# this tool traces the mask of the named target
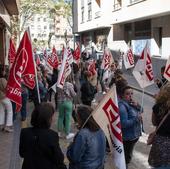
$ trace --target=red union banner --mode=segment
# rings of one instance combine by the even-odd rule
[[[20,105],[16,107],[20,107],[21,105],[21,83],[22,83],[32,89],[34,88],[35,84],[35,71],[33,58],[32,51],[32,47],[27,31],[24,34],[17,51],[16,58],[10,70],[9,78],[8,79],[6,95],[7,97],[18,105]]]
[[[169,82],[170,80],[170,55],[169,58],[167,61],[164,73],[163,77],[164,76]]]
[[[124,153],[124,150],[122,140],[122,134],[121,129],[120,118],[117,100],[116,88],[114,85],[104,97],[96,108],[92,113],[93,117],[99,125],[104,132],[106,136],[109,143],[110,148],[111,148],[113,159],[113,164],[112,168],[115,168],[115,165],[117,169],[126,169]]]
[[[16,54],[16,50],[13,42],[11,38],[10,39],[10,45],[8,55],[9,64],[13,64],[13,63],[15,59]]]

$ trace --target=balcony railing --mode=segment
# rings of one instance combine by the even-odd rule
[[[129,1],[130,5],[144,1],[146,0],[131,0]]]
[[[95,18],[97,18],[101,17],[101,11],[99,11],[95,13]]]

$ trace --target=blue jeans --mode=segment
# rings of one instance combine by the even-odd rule
[[[22,101],[21,114],[21,119],[24,120],[26,119],[27,113],[26,107],[28,98],[28,93],[27,92],[23,92],[22,95]]]

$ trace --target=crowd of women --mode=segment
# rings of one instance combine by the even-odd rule
[[[73,142],[68,146],[66,155],[69,161],[69,169],[103,169],[106,155],[106,150],[108,150],[106,137],[91,115],[92,111],[92,104],[95,100],[95,94],[101,92],[105,95],[114,83],[116,85],[122,133],[126,164],[127,168],[132,159],[134,147],[142,134],[142,114],[144,110],[138,102],[133,98],[133,89],[129,86],[127,81],[123,76],[122,70],[121,72],[116,61],[111,64],[110,69],[110,77],[102,81],[102,73],[100,66],[101,62],[98,60],[92,70],[89,69],[91,58],[85,58],[81,64],[72,66],[74,73],[68,76],[64,84],[63,89],[56,88],[56,92],[54,96],[51,88],[56,82],[58,77],[58,71],[54,68],[53,75],[49,74],[47,70],[43,65],[37,66],[37,74],[41,105],[38,100],[37,87],[30,91],[23,84],[22,97],[21,120],[25,122],[27,115],[27,109],[26,109],[28,100],[33,101],[35,107],[31,116],[31,127],[21,129],[19,152],[21,157],[24,159],[22,167],[24,169],[50,169],[48,168],[59,169],[66,168],[64,161],[64,156],[59,144],[59,138],[64,138],[69,139],[73,138]],[[156,169],[166,169],[170,168],[170,159],[168,155],[170,152],[170,143],[168,142],[170,137],[170,118],[168,113],[170,109],[170,84],[168,83],[161,87],[160,92],[156,95],[152,118],[153,125],[160,127],[156,132],[149,157],[149,164]],[[13,121],[16,117],[15,106],[5,95],[6,80],[3,73],[1,74],[0,81],[0,107],[2,111],[0,111],[0,120],[1,130],[8,132],[12,132]],[[50,129],[51,125],[54,120],[54,114],[56,110],[58,113],[57,132]],[[78,131],[76,134],[71,132],[72,117],[77,125]],[[152,152],[156,143],[157,143],[157,156],[154,157]],[[51,105],[52,97],[53,96],[55,97],[55,108]],[[162,141],[163,139],[166,145],[162,144],[158,146],[158,143]],[[163,157],[162,151],[166,152]],[[162,122],[161,126],[158,125]],[[158,136],[159,136],[159,140],[157,141]]]

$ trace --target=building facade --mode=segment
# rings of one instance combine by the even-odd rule
[[[8,52],[9,41],[11,28],[10,16],[14,15],[18,15],[19,13],[19,1],[17,0],[0,0],[0,65],[3,66],[8,63],[6,63]]]
[[[25,29],[27,29],[28,26],[30,26],[31,38],[35,43],[35,41],[36,38],[36,41],[39,42],[36,46],[40,49],[44,49],[44,47],[49,48],[47,47],[51,48],[54,46],[55,46],[57,50],[61,50],[66,38],[71,41],[71,45],[72,45],[73,37],[72,30],[66,18],[63,17],[62,12],[62,8],[58,15],[57,13],[55,16],[50,16],[49,13],[43,14],[37,14],[33,15],[31,19],[27,21],[25,25]],[[61,16],[60,14],[61,12]]]
[[[128,43],[132,46],[134,54],[139,55],[147,42],[149,45],[151,55],[161,59],[167,59],[170,54],[169,46],[170,42],[170,7],[170,0],[112,0],[113,1],[108,0],[76,0],[73,4],[74,18],[73,24],[74,26],[73,32],[80,35],[81,43],[86,46],[86,45],[90,45],[91,41],[96,44],[101,44],[106,41],[109,48],[115,51],[126,51]]]

